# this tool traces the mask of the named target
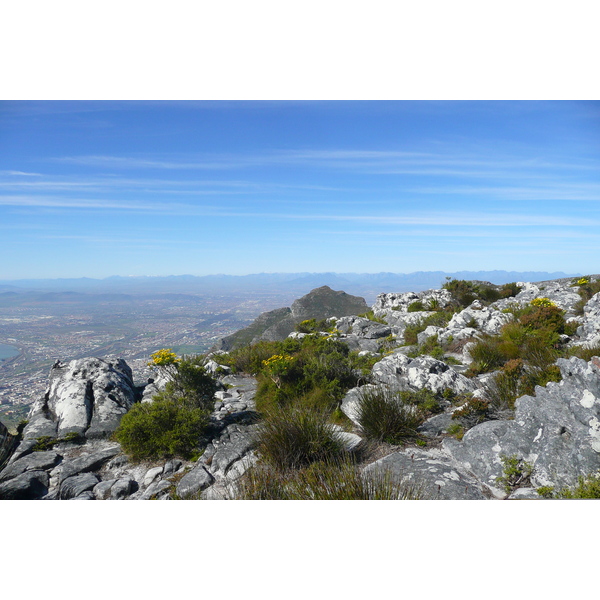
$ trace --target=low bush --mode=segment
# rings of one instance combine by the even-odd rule
[[[341,437],[339,430],[327,422],[328,414],[319,411],[298,406],[291,406],[274,410],[266,414],[258,438],[258,451],[263,461],[275,469],[280,471],[303,468],[317,461],[324,461],[333,462],[342,460],[346,453],[345,446]]]
[[[426,309],[422,302],[418,300],[411,303],[407,306],[407,312],[414,312],[425,311]]]
[[[452,413],[452,420],[459,422],[464,435],[464,430],[472,427],[489,419],[489,403],[479,398],[469,398],[461,407]]]
[[[555,495],[556,498],[561,499],[600,499],[600,473],[585,477],[580,477],[577,484],[571,488],[564,488],[558,491]]]
[[[204,365],[205,360],[203,356],[185,357],[178,361],[175,372],[167,383],[164,391],[155,396],[156,399],[174,401],[192,408],[199,408],[212,410],[214,403],[214,395],[217,390],[217,384],[213,377],[205,370]]]
[[[334,328],[333,324],[329,323],[327,319],[323,319],[319,320],[313,318],[313,319],[304,320],[295,326],[295,330],[296,332],[308,334],[320,332],[331,332]]]
[[[533,465],[521,459],[516,455],[507,456],[501,455],[500,458],[503,464],[503,475],[497,478],[496,482],[502,485],[506,493],[509,494],[516,489],[520,487],[527,487],[531,484],[530,479],[533,472]]]
[[[134,405],[122,418],[119,426],[114,434],[114,439],[119,442],[123,450],[127,454],[135,461],[158,458],[169,458],[175,456],[188,458],[197,450],[199,441],[209,422],[208,411],[198,408],[192,408],[184,404],[168,400],[156,400],[150,403],[139,403]]]

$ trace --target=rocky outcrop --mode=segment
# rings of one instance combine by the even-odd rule
[[[65,365],[57,364],[50,370],[49,385],[44,397],[34,403],[29,415],[29,422],[23,433],[24,440],[45,436],[60,437],[73,433],[90,438],[100,438],[108,436],[116,429],[122,417],[138,398],[131,370],[122,358],[111,363],[98,358],[86,358],[72,361]]]
[[[540,498],[535,488],[572,486],[579,478],[600,471],[600,356],[588,362],[577,358],[557,360],[563,380],[536,388],[534,394],[518,398],[512,415],[494,413],[494,419],[470,427],[461,440],[448,436],[458,406],[447,400],[447,393],[480,395],[489,372],[471,380],[461,374],[467,365],[449,365],[430,356],[413,356],[420,350],[409,347],[393,350],[374,364],[366,384],[347,391],[341,409],[356,426],[353,434],[335,426],[350,453],[365,449],[357,416],[357,403],[364,392],[381,387],[393,390],[429,390],[437,395],[444,410],[420,425],[421,441],[427,440],[427,447],[410,446],[386,448],[387,455],[361,467],[364,478],[385,474],[419,489],[423,498],[446,499]],[[142,397],[125,362],[82,359],[53,367],[46,396],[34,404],[23,438],[0,473],[0,499],[54,499],[67,500],[120,499],[235,498],[238,479],[259,460],[256,444],[261,425],[255,406],[256,380],[250,376],[232,375],[213,361],[209,370],[220,379],[220,390],[215,394],[209,429],[198,443],[198,458],[194,461],[175,459],[131,463],[116,443],[106,439],[126,411]],[[339,314],[343,292],[320,288],[263,322],[270,323],[262,332],[255,328],[251,335],[283,337],[293,314],[296,323],[309,318],[323,319],[335,316],[336,336],[356,350],[378,353],[383,342],[388,349],[407,325],[434,313],[420,308],[441,308],[451,301],[446,290],[433,290],[419,294],[381,294],[372,310],[387,323],[379,323],[356,315],[365,311],[364,301],[355,305],[351,314]],[[497,334],[513,316],[502,311],[512,303],[526,304],[536,297],[548,297],[570,314],[580,298],[570,280],[525,285],[517,296],[485,306],[478,301],[454,315],[446,327],[429,327],[418,336],[419,343],[436,334],[441,343]],[[600,294],[596,295],[585,305],[577,335],[565,340],[571,345],[591,345],[600,343]],[[505,459],[510,456],[529,464],[532,470],[522,487],[507,491],[502,480]],[[145,386],[145,402],[165,385],[158,380]],[[0,444],[12,445],[6,431],[0,426]],[[49,436],[53,442],[48,446],[40,443],[41,436]],[[469,362],[468,344],[461,355],[465,363]]]
[[[560,383],[550,383],[545,387],[537,387],[535,396],[523,396],[517,400],[514,420],[489,421],[473,427],[465,435],[461,442],[447,437],[443,442],[443,448],[455,461],[464,465],[498,497],[507,495],[496,481],[503,471],[502,457],[516,456],[534,466],[531,481],[534,486],[567,486],[575,484],[579,476],[586,476],[600,469],[600,358],[587,362],[577,358],[557,360],[563,378]]]
[[[578,329],[577,334],[580,338],[579,344],[591,347],[595,347],[600,345],[600,291],[590,299],[584,307],[584,322]]]
[[[259,316],[250,326],[222,339],[215,349],[230,350],[243,345],[263,340],[272,341],[285,339],[294,329],[297,324],[305,320],[312,319],[322,320],[331,317],[341,317],[351,315],[357,315],[367,311],[368,307],[364,299],[359,297],[350,295],[342,291],[334,291],[326,285],[313,290],[308,294],[295,301],[290,308],[283,308],[270,311]]]

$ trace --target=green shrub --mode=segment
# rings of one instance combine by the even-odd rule
[[[154,401],[150,403],[139,403],[134,405],[122,418],[119,426],[114,434],[114,439],[119,442],[124,452],[130,456],[132,460],[137,461],[145,459],[166,458],[177,456],[188,459],[198,448],[199,441],[209,422],[208,411],[200,408],[192,408],[185,404],[163,399]]]
[[[295,326],[295,331],[302,333],[308,334],[320,332],[330,332],[334,329],[334,325],[328,323],[327,319],[317,320],[313,318],[301,322]]]
[[[600,356],[600,344],[595,346],[573,346],[568,349],[567,353],[567,357],[575,356],[589,362],[593,356]]]
[[[425,419],[425,411],[419,407],[418,402],[412,403],[398,391],[393,391],[388,388],[381,386],[374,389],[363,390],[358,400],[357,413],[357,421],[359,422],[362,435],[370,440],[382,441],[394,444],[399,444],[407,440],[417,438],[418,436],[416,429]]]
[[[357,466],[348,461],[332,463],[319,461],[302,470],[280,472],[266,465],[257,465],[248,470],[237,483],[236,498],[248,500],[389,500],[422,499],[426,497],[421,486],[408,480],[399,480],[388,472],[379,472],[366,476],[362,475]]]
[[[371,310],[368,311],[357,316],[382,324],[387,324],[385,320],[383,318],[375,316],[374,312]]]
[[[407,306],[407,312],[417,312],[426,310],[425,307],[421,301],[418,300],[411,303]]]
[[[562,499],[600,499],[600,473],[585,477],[579,477],[577,485],[571,488],[564,488],[557,492],[555,497]]]
[[[452,413],[452,419],[460,422],[463,427],[463,433],[465,428],[468,429],[489,419],[489,403],[478,398],[469,398],[461,407]]]
[[[228,354],[220,355],[215,356],[215,360],[221,364],[231,367],[235,373],[246,373],[254,375],[261,371],[263,361],[267,359],[278,352],[280,344],[277,342],[262,341],[257,343],[235,349]],[[293,343],[299,344],[298,340],[289,340]]]
[[[513,282],[502,285],[500,289],[500,297],[505,298],[514,297],[521,291],[522,287],[518,286],[516,282]]]
[[[506,493],[509,494],[514,490],[520,487],[526,487],[531,485],[530,478],[533,472],[533,465],[521,459],[516,455],[507,456],[501,455],[500,458],[504,466],[503,475],[497,478],[496,482],[502,485]]]
[[[217,390],[217,384],[213,377],[205,371],[204,364],[205,359],[202,355],[192,357],[185,357],[178,362],[171,379],[166,385],[164,391],[158,394],[155,398],[178,402],[192,408],[200,408],[212,410],[214,403],[214,395]]]
[[[292,406],[274,410],[266,414],[258,438],[258,451],[263,461],[279,471],[302,468],[318,461],[328,461],[333,462],[342,460],[346,453],[345,447],[339,431],[331,424],[327,422],[328,415],[323,412],[298,406]]]

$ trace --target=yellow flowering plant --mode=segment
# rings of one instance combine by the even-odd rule
[[[151,354],[150,359],[151,359],[147,364],[152,368],[167,376],[171,380],[177,371],[178,365],[180,361],[177,357],[176,353],[169,348],[163,348]]]
[[[545,297],[540,297],[533,299],[530,303],[532,306],[537,307],[556,307],[556,304],[549,299]]]
[[[266,373],[273,381],[278,388],[281,388],[281,378],[288,373],[293,363],[294,359],[292,356],[286,355],[281,355],[277,354],[270,357],[262,362],[264,368]]]

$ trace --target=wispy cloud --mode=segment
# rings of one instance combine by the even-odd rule
[[[167,202],[141,202],[89,199],[76,199],[46,196],[0,196],[0,205],[8,206],[121,211],[134,211],[184,216],[206,216],[236,218],[257,218],[264,219],[359,223],[382,226],[439,226],[470,227],[538,227],[542,226],[569,227],[587,227],[600,225],[599,218],[541,214],[508,213],[477,211],[430,211],[405,213],[391,212],[376,215],[368,214],[333,214],[290,212],[247,211],[214,205],[201,205]]]
[[[18,176],[35,177],[39,177],[43,176],[39,173],[35,173],[19,171],[11,170],[0,170],[0,176],[5,176],[3,175],[12,176]]]

